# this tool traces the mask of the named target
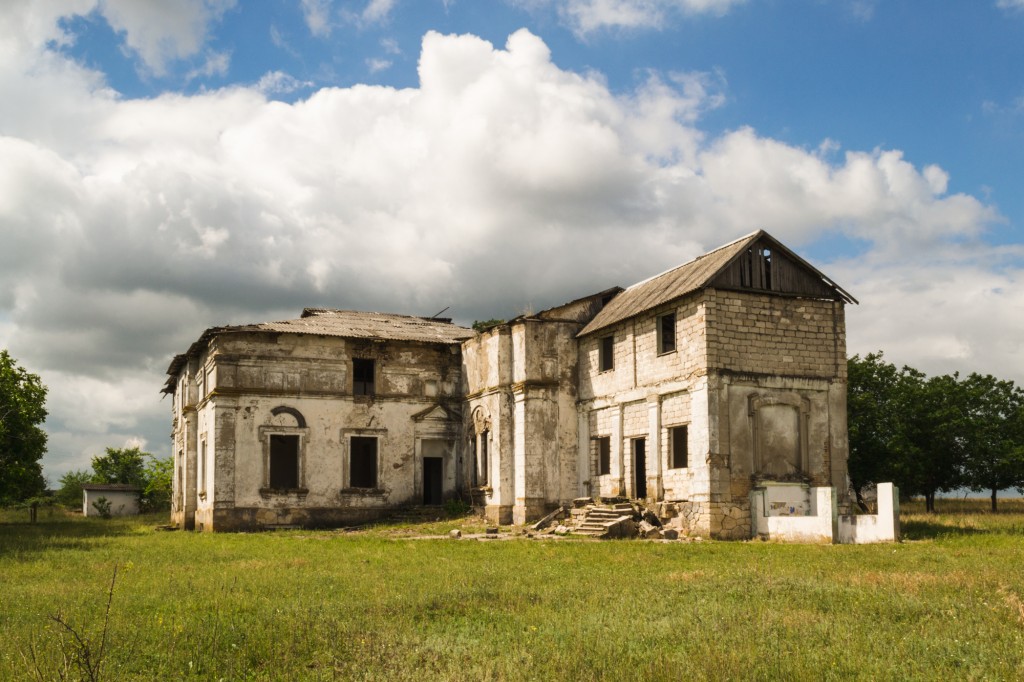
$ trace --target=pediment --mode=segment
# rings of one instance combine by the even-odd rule
[[[428,421],[441,422],[450,422],[458,419],[460,415],[440,404],[436,404],[418,412],[412,416],[413,421],[420,422]]]

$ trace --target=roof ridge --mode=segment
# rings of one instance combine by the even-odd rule
[[[685,262],[670,268],[626,287],[624,291],[628,291],[672,272],[691,265],[701,260],[711,256],[722,250],[733,246],[740,242],[751,239],[766,233],[763,229],[759,229],[733,240],[710,251],[702,253]]]

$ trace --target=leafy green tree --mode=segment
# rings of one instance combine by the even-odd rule
[[[946,492],[962,486],[969,416],[967,412],[964,387],[957,374],[926,378],[922,373],[905,368],[905,383],[900,393],[899,418],[901,424],[896,443],[895,472],[894,478],[900,488],[910,495],[919,494],[925,497],[927,512],[935,512],[935,497],[938,492]]]
[[[964,462],[965,482],[975,491],[989,490],[992,511],[997,511],[997,494],[999,490],[1015,487],[1024,490],[1024,390],[1016,387],[1012,381],[999,380],[990,375],[972,374],[963,381],[969,419],[965,434],[967,455]]]
[[[146,484],[144,465],[146,457],[152,457],[149,453],[142,452],[138,447],[124,448],[108,448],[105,455],[97,456],[92,459],[93,482],[108,484],[131,484],[144,489]]]
[[[895,479],[895,465],[896,445],[900,432],[899,411],[901,407],[901,391],[906,388],[907,375],[892,364],[884,361],[883,353],[879,351],[862,357],[856,355],[848,360],[848,398],[849,458],[848,467],[851,484],[859,505],[866,510],[862,489],[870,484]]]
[[[38,376],[17,365],[6,350],[0,350],[0,504],[12,503],[41,494],[46,486],[40,461],[46,451],[47,436],[41,427],[47,415],[45,404],[47,390]]]
[[[67,507],[81,507],[83,499],[82,485],[93,482],[93,476],[92,472],[84,470],[68,471],[60,480],[60,487],[56,494],[56,501],[60,504]]]
[[[144,493],[144,501],[147,509],[151,511],[169,510],[171,497],[173,469],[173,461],[172,457],[160,458],[150,454],[145,466],[144,475],[146,482]]]

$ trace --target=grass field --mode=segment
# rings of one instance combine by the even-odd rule
[[[118,565],[100,679],[620,680],[1024,679],[1024,500],[1001,501],[1003,513],[983,513],[986,502],[939,501],[940,515],[925,515],[913,504],[903,506],[905,542],[892,546],[802,546],[755,542],[653,543],[638,541],[412,539],[416,535],[444,534],[452,527],[476,528],[472,519],[417,526],[381,526],[356,533],[287,531],[259,534],[205,535],[154,530],[164,517],[103,521],[43,513],[35,526],[8,511],[0,519],[0,680],[55,679],[76,651],[72,634],[50,617],[58,614],[87,641],[85,651],[98,655],[111,575]]]

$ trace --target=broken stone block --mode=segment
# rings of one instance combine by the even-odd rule
[[[554,530],[554,534],[563,536],[568,534],[571,530],[569,528],[563,525],[559,524]]]
[[[458,539],[462,537],[462,533],[461,530],[457,529],[452,529],[449,533],[449,537],[453,539]]]
[[[488,536],[497,536],[499,531],[500,530],[496,527],[490,527],[486,528],[485,533]]]
[[[663,539],[670,540],[677,540],[679,537],[679,533],[677,529],[671,528],[666,528],[662,530],[662,535]]]

